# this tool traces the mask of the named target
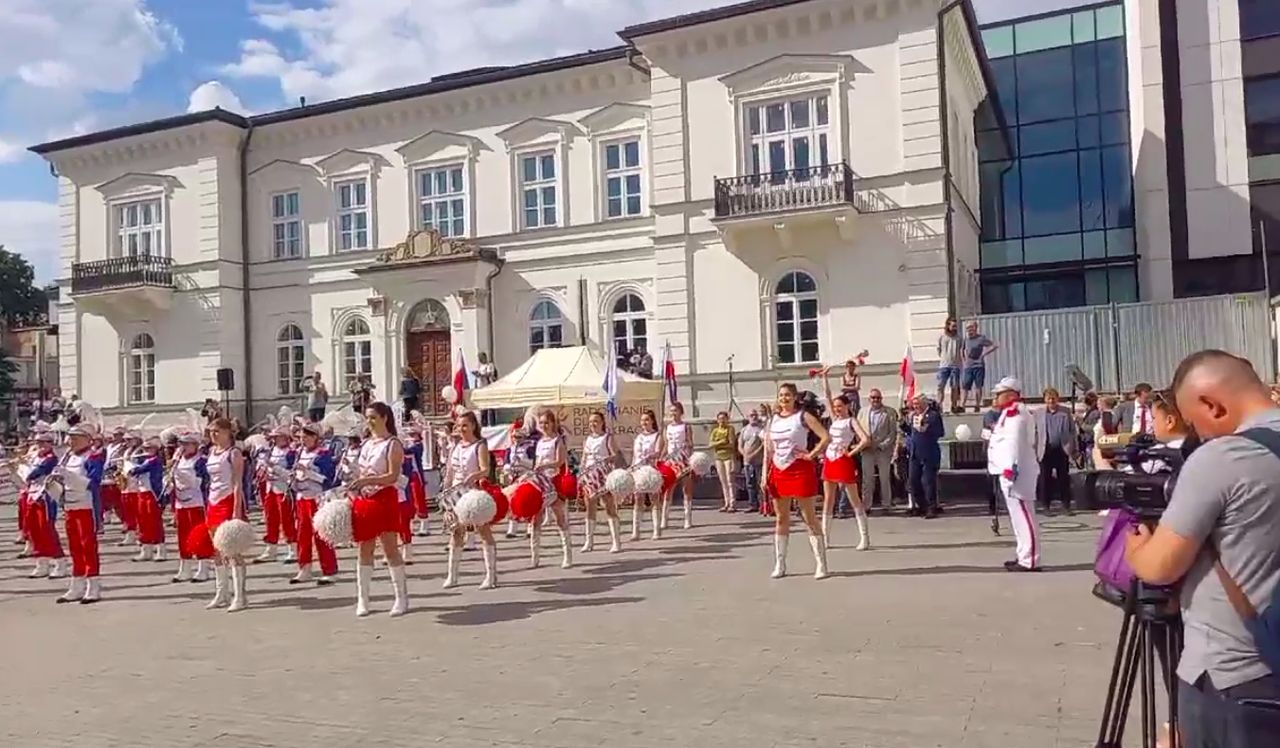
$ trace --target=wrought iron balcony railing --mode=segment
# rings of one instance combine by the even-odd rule
[[[731,218],[854,204],[854,185],[853,174],[846,163],[829,165],[720,179],[716,179],[714,205],[716,218]]]
[[[139,287],[174,288],[173,262],[171,258],[148,255],[135,255],[74,264],[72,270],[71,294],[80,294]]]

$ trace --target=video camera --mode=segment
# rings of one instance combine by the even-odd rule
[[[1128,435],[1102,436],[1097,443],[1104,458],[1115,464],[1117,469],[1076,473],[1072,478],[1074,499],[1082,507],[1089,510],[1126,508],[1140,520],[1158,520],[1168,505],[1180,470],[1186,459],[1198,444],[1191,438],[1180,447],[1170,447],[1159,442],[1148,434]]]

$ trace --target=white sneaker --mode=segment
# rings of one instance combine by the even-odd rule
[[[59,604],[74,602],[80,600],[84,595],[88,580],[84,577],[73,577],[70,585],[67,591],[61,596],[57,598],[55,602]]]
[[[185,559],[179,559],[179,563],[178,568],[174,576],[172,577],[171,582],[176,583],[180,583],[185,581],[189,581],[188,570],[189,570],[188,561]]]
[[[81,604],[90,604],[98,602],[101,598],[101,594],[100,581],[98,577],[92,577],[87,580],[86,589],[84,595],[79,602]]]
[[[166,547],[163,543],[159,545],[153,546],[154,551],[153,553],[152,560],[158,562],[162,562],[166,560]]]
[[[297,584],[306,583],[312,581],[312,575],[311,568],[308,566],[299,568],[297,574],[288,582],[291,584]]]
[[[151,545],[140,545],[137,555],[133,556],[132,562],[144,562],[150,560],[151,556]]]
[[[47,577],[50,572],[50,562],[48,558],[37,558],[35,566],[31,573],[27,576],[31,578]]]
[[[283,557],[280,559],[281,563],[288,564],[297,562],[297,558],[296,547],[291,544],[288,548]]]
[[[200,559],[197,563],[196,571],[190,581],[195,582],[204,582],[209,580],[209,570],[210,562],[205,559]]]

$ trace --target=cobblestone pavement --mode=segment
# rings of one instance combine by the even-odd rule
[[[700,511],[701,527],[630,545],[623,554],[577,554],[576,568],[527,570],[525,543],[499,540],[500,589],[482,594],[479,552],[466,554],[461,589],[442,591],[443,549],[439,537],[423,538],[409,577],[413,612],[399,621],[386,618],[391,589],[384,570],[375,577],[374,618],[355,619],[349,550],[340,559],[346,572],[334,588],[290,587],[288,567],[275,563],[250,568],[251,609],[240,614],[203,610],[212,585],[171,584],[175,562],[132,564],[123,548],[106,549],[103,604],[55,606],[64,582],[26,579],[29,562],[15,560],[13,505],[0,506],[0,634],[5,688],[0,689],[0,745],[27,748],[225,748],[442,745],[457,748],[493,746],[764,748],[794,746],[1049,748],[1092,745],[1119,622],[1119,613],[1090,597],[1094,517],[1044,518],[1046,573],[1009,575],[999,565],[1013,553],[1009,536],[993,537],[983,516],[950,516],[934,521],[872,517],[874,551],[855,552],[853,521],[835,523],[830,580],[812,580],[813,561],[803,534],[791,542],[791,578],[770,581],[772,550],[767,519]],[[558,539],[545,536],[544,562],[559,561]]]

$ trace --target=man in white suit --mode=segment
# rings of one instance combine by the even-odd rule
[[[1005,377],[993,389],[994,402],[1001,414],[992,428],[988,451],[988,473],[997,477],[1006,502],[1015,536],[1017,559],[1005,563],[1006,570],[1013,572],[1039,571],[1040,538],[1035,515],[1036,491],[1039,473],[1038,436],[1042,429],[1037,428],[1035,413],[1021,400],[1022,383],[1013,377]]]

